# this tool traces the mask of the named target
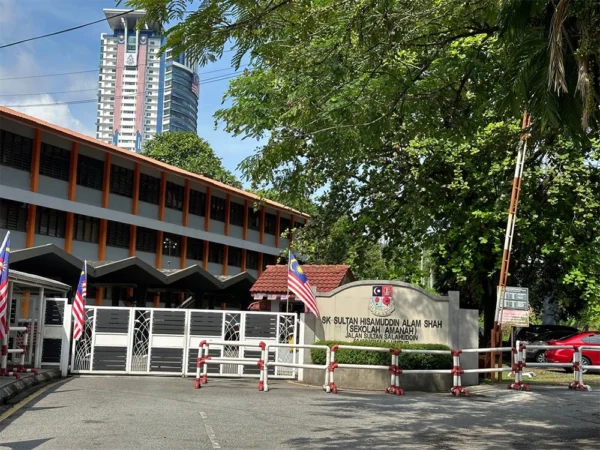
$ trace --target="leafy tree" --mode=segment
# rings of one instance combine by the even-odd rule
[[[391,0],[387,2],[332,0],[259,2],[206,0],[198,12],[183,16],[188,3],[171,0],[132,0],[130,4],[147,9],[150,20],[162,22],[175,18],[185,19],[169,31],[166,45],[198,57],[202,63],[222,56],[225,43],[236,42],[235,65],[249,52],[253,69],[230,83],[231,106],[216,113],[230,132],[247,137],[270,137],[265,145],[241,166],[254,185],[270,187],[291,197],[328,191],[323,207],[335,212],[320,228],[314,224],[313,256],[324,260],[351,256],[353,242],[385,243],[383,250],[401,273],[412,277],[422,248],[428,250],[436,262],[436,290],[460,289],[464,304],[484,309],[488,330],[493,314],[516,149],[521,137],[520,116],[525,109],[533,116],[527,158],[511,266],[510,284],[530,285],[538,298],[548,295],[568,313],[595,314],[600,303],[600,208],[598,131],[596,123],[598,3],[541,0],[525,1]],[[334,233],[338,247],[316,244],[327,240]]]
[[[225,169],[222,165],[221,159],[215,155],[214,151],[206,141],[195,134],[191,132],[166,132],[168,133],[157,134],[153,139],[146,142],[142,154],[157,160],[191,172],[199,174],[235,187],[241,188],[242,186],[239,180],[230,172]]]

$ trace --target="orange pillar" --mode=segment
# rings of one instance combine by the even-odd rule
[[[28,215],[26,231],[26,247],[29,248],[34,246],[34,242],[36,219],[37,206],[33,204],[28,204]]]
[[[103,298],[103,294],[104,288],[100,287],[98,287],[96,293],[96,305],[98,306],[102,306]]]
[[[156,253],[155,266],[157,269],[161,269],[162,265],[163,240],[164,236],[163,231],[158,231],[157,234],[157,244]]]
[[[184,269],[186,267],[187,249],[187,245],[188,237],[186,236],[182,236],[181,243],[181,248],[180,265],[180,269]]]
[[[38,192],[39,184],[39,173],[41,150],[41,130],[36,128],[33,143],[32,155],[31,164],[31,169],[30,188],[32,192]]]
[[[263,253],[258,253],[258,274],[259,276],[262,274],[263,270]]]
[[[209,246],[209,242],[205,240],[204,242],[203,240],[203,269],[206,270],[208,269],[208,262]]]
[[[79,146],[78,142],[73,142],[70,157],[70,170],[69,174],[68,197],[69,201],[75,201],[76,197],[76,188],[78,160],[78,152]]]
[[[187,178],[185,181],[184,192],[183,207],[183,211],[182,222],[184,227],[188,227],[189,217],[189,212],[190,190],[190,182]]]
[[[67,212],[66,219],[65,235],[65,239],[64,248],[66,252],[71,253],[72,249],[73,232],[74,226],[74,213],[70,212]]]
[[[160,304],[160,294],[155,294],[154,296],[153,305],[155,308],[159,308]]]
[[[290,224],[288,236],[289,242],[288,246],[291,251],[291,249],[293,239],[293,235],[292,231],[294,227],[294,215],[290,215]]]
[[[212,188],[209,186],[207,186],[206,189],[205,213],[205,231],[210,231],[210,216],[211,208]]]
[[[260,231],[259,233],[260,239],[260,244],[264,244],[264,238],[265,218],[265,207],[261,205],[260,216],[260,223],[259,227]]]
[[[112,155],[107,152],[104,164],[104,178],[102,190],[102,208],[108,208],[109,204],[110,184],[111,163]]]
[[[242,249],[241,256],[242,260],[241,261],[241,272],[245,272],[246,270],[246,265],[247,251],[246,249]]]
[[[101,219],[100,222],[99,239],[98,258],[100,261],[104,261],[106,256],[106,248],[107,226],[107,219]]]
[[[244,200],[244,204],[243,225],[243,239],[247,241],[248,223],[248,218],[249,212],[248,214],[249,207],[248,200]]]
[[[228,249],[229,249],[228,245],[224,245],[223,248],[223,258],[222,275],[227,275],[228,265]]]
[[[132,201],[132,214],[136,215],[138,214],[139,202],[140,177],[140,163],[135,163],[134,172],[133,190]]]
[[[232,195],[228,194],[226,195],[225,216],[224,236],[229,236],[230,220],[231,196]]]
[[[167,176],[166,172],[162,172],[161,175],[160,193],[159,200],[159,205],[158,218],[160,221],[164,221],[165,202],[166,198],[166,188]],[[162,242],[161,247],[162,249]]]
[[[131,257],[135,256],[136,249],[137,233],[137,226],[135,225],[130,225],[130,234],[129,253],[129,257]]]

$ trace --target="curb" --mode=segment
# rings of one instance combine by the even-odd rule
[[[60,369],[54,369],[50,370],[47,370],[37,375],[24,377],[6,385],[0,389],[0,404],[3,404],[12,398],[29,389],[33,386],[44,384],[49,381],[61,378],[61,374]]]

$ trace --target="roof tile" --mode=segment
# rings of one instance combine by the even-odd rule
[[[308,279],[312,287],[316,287],[318,292],[329,292],[342,285],[347,274],[350,281],[354,280],[351,270],[349,265],[303,265],[302,268]],[[252,294],[266,293],[267,294],[285,294],[287,291],[287,265],[269,265],[255,283],[251,289]]]

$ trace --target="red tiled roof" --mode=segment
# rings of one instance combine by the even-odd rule
[[[115,146],[68,129],[63,128],[9,108],[0,106],[0,120],[5,117],[62,137],[69,139],[136,162],[148,165],[184,178],[203,183],[207,185],[212,186],[224,191],[253,201],[262,202],[267,205],[275,208],[285,210],[308,219],[310,216],[279,203],[262,197],[253,193],[227,185],[218,181],[166,164],[149,157],[124,149]]]
[[[308,279],[312,287],[316,287],[318,292],[329,292],[342,285],[348,275],[346,282],[355,280],[349,265],[303,265],[302,268]],[[269,265],[251,288],[250,292],[253,294],[265,293],[266,294],[285,294],[287,291],[287,265]]]

